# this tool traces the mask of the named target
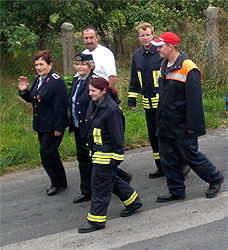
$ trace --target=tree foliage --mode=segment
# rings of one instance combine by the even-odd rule
[[[186,0],[94,0],[53,0],[49,1],[43,0],[36,1],[24,0],[16,0],[12,1],[6,0],[1,0],[1,24],[0,31],[2,43],[2,47],[9,52],[14,52],[24,48],[32,50],[36,48],[40,49],[46,46],[45,41],[49,41],[55,39],[59,34],[63,22],[68,22],[73,23],[77,32],[87,25],[92,25],[96,27],[103,42],[107,47],[113,45],[114,52],[124,54],[124,41],[136,28],[139,23],[146,21],[151,23],[155,26],[155,30],[159,32],[169,30],[176,31],[176,29],[184,29],[185,22],[191,20],[204,21],[206,8],[210,5],[213,5],[227,11],[227,0],[196,0],[192,1]]]

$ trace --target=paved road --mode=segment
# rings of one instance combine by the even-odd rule
[[[1,250],[45,250],[91,249],[98,250],[112,249],[133,250],[160,249],[164,250],[189,249],[207,249],[220,250],[227,249],[227,202],[228,194],[226,177],[220,193],[213,199],[206,199],[205,194],[208,184],[204,182],[191,171],[186,180],[187,193],[187,199],[180,202],[156,203],[156,196],[167,191],[165,177],[153,180],[148,178],[148,172],[155,169],[150,148],[141,149],[128,151],[126,158],[121,166],[134,175],[132,185],[139,194],[144,203],[143,208],[133,216],[128,218],[120,218],[119,213],[123,206],[117,197],[113,196],[109,209],[106,229],[88,234],[77,234],[77,228],[86,221],[86,215],[89,209],[89,202],[77,205],[72,203],[72,199],[79,193],[79,173],[75,163],[65,163],[69,187],[66,191],[52,197],[46,196],[45,191],[50,183],[42,168],[29,171],[22,171],[1,177]],[[201,152],[205,153],[227,177],[227,153],[228,129],[216,130],[201,138],[199,142]]]

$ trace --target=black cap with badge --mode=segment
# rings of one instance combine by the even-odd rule
[[[86,54],[80,53],[75,56],[76,61],[86,61],[93,60],[93,58],[91,54]]]

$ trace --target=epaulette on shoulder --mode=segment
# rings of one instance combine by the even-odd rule
[[[55,79],[61,78],[60,77],[58,74],[54,73],[53,72],[52,77]]]

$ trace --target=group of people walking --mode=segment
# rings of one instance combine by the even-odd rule
[[[74,66],[77,73],[73,80],[69,95],[61,77],[52,70],[53,62],[50,52],[46,50],[38,52],[34,57],[35,67],[38,75],[34,80],[31,89],[28,88],[27,78],[22,75],[19,79],[19,93],[22,98],[33,105],[33,128],[38,134],[42,164],[51,180],[51,186],[47,190],[47,195],[54,195],[67,188],[67,181],[65,171],[58,153],[58,149],[64,134],[65,129],[69,124],[69,132],[74,134],[80,175],[80,194],[72,200],[75,204],[91,200],[91,206],[87,216],[87,222],[78,229],[78,233],[86,233],[101,229],[105,227],[108,206],[113,193],[119,197],[126,207],[120,213],[121,217],[131,216],[137,210],[142,207],[142,202],[137,193],[130,185],[132,175],[122,170],[119,166],[124,159],[124,139],[125,121],[123,113],[119,105],[119,100],[117,92],[114,88],[117,76],[114,56],[110,50],[98,43],[98,32],[93,26],[87,26],[82,32],[83,41],[87,49],[75,56],[75,62]],[[148,23],[144,23],[138,26],[138,38],[142,46],[134,53],[132,64],[128,98],[128,105],[134,112],[138,94],[142,94],[143,105],[145,112],[149,137],[157,170],[149,175],[150,179],[166,175],[169,193],[157,197],[157,202],[165,202],[175,200],[181,200],[185,198],[185,188],[184,179],[191,169],[202,179],[210,185],[206,193],[206,198],[212,198],[218,193],[224,178],[221,173],[206,156],[198,151],[198,136],[205,134],[205,129],[200,75],[200,71],[196,65],[182,53],[178,51],[179,36],[171,32],[165,32],[157,40],[153,40],[154,36],[153,27]],[[68,105],[70,112],[70,120],[67,114]]]

